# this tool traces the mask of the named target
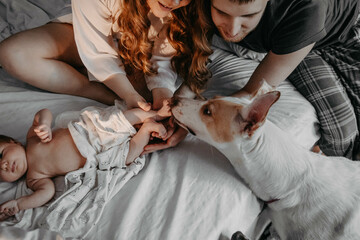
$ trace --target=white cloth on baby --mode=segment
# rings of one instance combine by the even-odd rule
[[[128,121],[121,110],[120,104],[116,103],[115,105],[107,108],[91,107],[85,108],[80,114],[80,120],[70,122],[68,126],[75,143],[82,155],[88,159],[83,168],[69,173],[65,177],[65,192],[48,207],[43,218],[40,222],[40,226],[50,230],[60,232],[63,237],[80,238],[84,238],[91,229],[98,221],[106,204],[124,185],[128,180],[139,172],[143,167],[145,163],[145,157],[138,157],[133,163],[128,166],[124,165],[129,148],[129,142],[131,138],[136,132],[134,128]]]

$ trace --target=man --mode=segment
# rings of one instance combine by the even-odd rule
[[[358,138],[358,129],[360,125],[360,25],[357,21],[359,14],[360,0],[329,0],[325,1],[311,0],[203,0],[198,3],[210,5],[211,19],[216,28],[215,32],[231,45],[241,46],[259,53],[266,54],[251,76],[247,84],[233,95],[237,97],[255,92],[264,78],[271,86],[276,86],[288,78],[301,94],[311,102],[317,112],[320,125],[321,138],[318,143],[322,151],[327,155],[342,155],[352,159],[357,152]]]

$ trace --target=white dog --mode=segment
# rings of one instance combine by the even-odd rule
[[[280,92],[274,91],[257,96],[252,100],[244,98],[240,99],[231,97],[217,98],[207,101],[203,101],[178,97],[173,100],[172,112],[177,122],[191,133],[215,147],[227,157],[237,171],[257,196],[268,204],[268,208],[272,222],[281,239],[294,240],[360,240],[360,163],[340,157],[328,157],[314,153],[300,146],[285,132],[271,122],[266,120],[266,116],[270,107],[280,98]]]

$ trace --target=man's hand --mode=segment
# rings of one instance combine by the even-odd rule
[[[35,127],[34,130],[34,131],[39,138],[40,138],[41,142],[46,143],[51,141],[52,139],[52,131],[50,127],[46,124],[42,124],[40,125]]]
[[[167,137],[164,141],[159,143],[149,144],[145,146],[142,155],[150,153],[155,151],[169,148],[177,146],[186,136],[188,131],[178,126],[174,126],[174,127],[167,128]]]
[[[14,215],[19,212],[19,209],[17,200],[10,200],[10,201],[3,203],[0,207],[0,221],[2,221],[8,218],[9,217]]]

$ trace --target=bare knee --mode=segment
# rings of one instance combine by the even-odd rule
[[[23,68],[32,64],[36,62],[39,56],[35,48],[31,47],[31,40],[25,37],[28,35],[22,33],[18,33],[6,39],[0,43],[0,63],[5,70],[12,74],[16,76],[20,73]]]
[[[16,39],[13,35],[12,37],[6,39],[0,43],[0,65],[7,70],[11,70],[12,68],[18,64],[18,58],[22,58],[22,57],[18,55],[21,55],[21,51],[19,51],[20,46],[16,46]]]
[[[73,62],[74,65],[81,63],[77,54],[77,51],[72,32],[72,27],[67,24],[47,24],[40,27],[17,33],[6,39],[0,43],[0,63],[9,73],[15,73],[28,66],[39,63],[39,61],[51,59]]]

